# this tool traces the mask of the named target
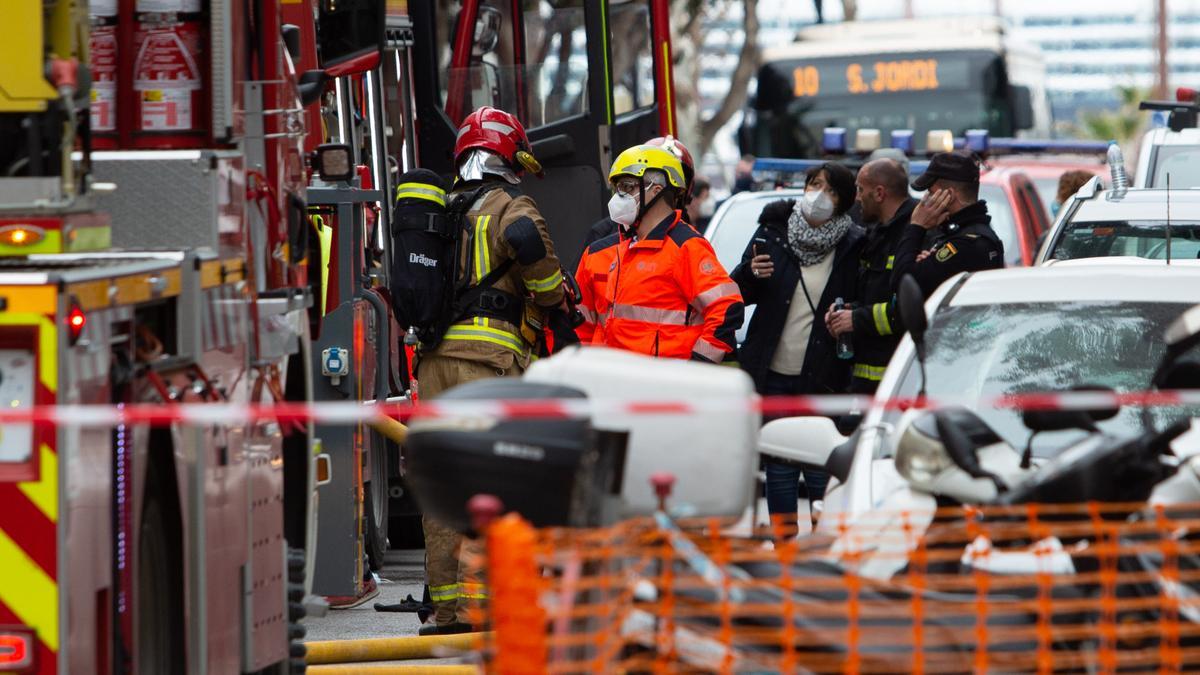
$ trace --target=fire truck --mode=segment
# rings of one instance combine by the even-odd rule
[[[526,127],[536,157],[546,167],[545,178],[527,177],[520,188],[533,197],[546,219],[564,269],[573,273],[589,226],[606,214],[608,166],[614,152],[656,136],[676,133],[667,0],[559,3],[476,0],[448,3],[390,1],[383,7],[341,0],[342,15],[319,14],[316,48],[300,48],[302,72],[318,66],[310,55],[320,52],[328,78],[320,108],[309,111],[309,150],[345,148],[344,167],[356,167],[356,175],[333,186],[317,177],[307,191],[309,209],[325,223],[357,222],[353,227],[335,226],[322,325],[313,347],[319,358],[314,393],[317,401],[407,400],[411,391],[404,328],[395,322],[387,296],[390,244],[388,197],[394,193],[399,175],[415,165],[452,175],[452,151],[461,119],[480,106],[489,105],[515,113]],[[380,569],[388,543],[419,545],[415,506],[405,481],[402,449],[368,426],[320,426],[316,432],[331,455],[330,484],[322,487],[314,589],[336,606],[351,606],[367,600],[374,590],[370,569]],[[284,4],[285,20],[298,25],[305,6]],[[383,55],[366,46],[383,31]]]
[[[12,0],[0,25],[4,68],[0,70],[0,386],[6,408],[36,410],[64,404],[95,404],[113,410],[146,403],[165,413],[184,403],[247,405],[312,400],[312,335],[323,319],[322,233],[309,213],[305,107],[324,94],[325,70],[299,71],[305,34],[315,34],[312,5],[285,24],[282,0],[96,0],[92,3]],[[0,443],[0,673],[213,673],[303,671],[302,626],[314,552],[315,484],[329,464],[310,425],[266,418],[243,424],[123,422],[108,425],[6,423]]]

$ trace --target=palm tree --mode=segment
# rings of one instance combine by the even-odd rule
[[[1117,90],[1119,101],[1117,108],[1113,110],[1085,113],[1081,115],[1076,131],[1076,136],[1100,140],[1115,140],[1123,147],[1128,147],[1130,143],[1138,139],[1145,124],[1145,117],[1138,108],[1139,103],[1147,98],[1149,91],[1133,86],[1119,86]]]

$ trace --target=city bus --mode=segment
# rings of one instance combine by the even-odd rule
[[[893,131],[912,130],[912,136],[900,135],[899,146],[920,153],[929,130],[949,130],[958,138],[968,129],[987,129],[992,137],[1049,136],[1052,118],[1045,90],[1045,66],[1037,48],[1018,45],[1006,36],[1003,21],[988,16],[966,18],[855,22],[809,26],[799,31],[795,43],[765,50],[755,90],[738,136],[742,152],[762,157],[814,158],[821,155],[822,130],[827,127],[845,127],[851,140],[859,129],[880,129],[885,146]]]

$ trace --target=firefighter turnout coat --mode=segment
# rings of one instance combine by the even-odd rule
[[[605,285],[605,308],[600,314],[603,344],[649,355],[720,362],[735,349],[735,332],[743,322],[744,305],[739,291],[719,262],[709,242],[681,220],[681,213],[677,211],[665,219],[642,240],[624,239],[615,248],[615,257]],[[581,288],[595,286],[591,278],[578,279]],[[581,272],[586,276],[591,271],[581,266]]]
[[[856,291],[853,300],[853,337],[855,357],[851,390],[857,393],[874,393],[904,330],[898,325],[895,298],[897,279],[892,277],[899,240],[906,229],[917,201],[910,198],[903,203],[888,222],[869,226],[860,257]]]
[[[544,220],[532,199],[512,186],[497,181],[494,188],[482,194],[468,210],[460,256],[460,266],[472,287],[500,266],[508,264],[508,270],[490,288],[523,300],[525,317],[544,322],[544,310],[559,305],[563,299],[562,272]],[[450,326],[434,354],[484,363],[504,372],[514,365],[524,369],[536,353],[536,341],[541,334],[541,326],[522,326],[521,312],[507,320],[469,310]],[[468,192],[478,183],[460,187],[455,192]]]

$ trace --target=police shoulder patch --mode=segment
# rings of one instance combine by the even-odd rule
[[[939,262],[945,262],[958,252],[952,243],[947,242],[935,252],[935,259]]]

